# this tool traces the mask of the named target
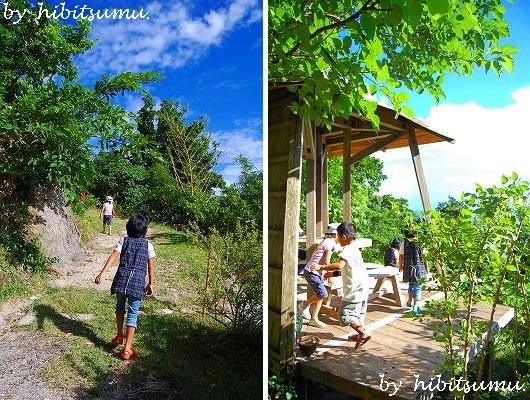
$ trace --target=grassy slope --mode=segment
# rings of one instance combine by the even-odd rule
[[[170,228],[154,224],[152,240],[157,254],[156,299],[144,300],[139,318],[139,326],[134,345],[141,356],[130,364],[122,362],[117,356],[119,348],[113,349],[109,344],[115,333],[114,310],[114,298],[106,292],[71,289],[51,290],[34,304],[35,322],[30,328],[58,338],[68,344],[69,351],[48,365],[44,372],[44,377],[55,386],[74,392],[88,391],[96,396],[109,390],[109,381],[118,385],[139,381],[143,387],[138,389],[145,395],[151,393],[152,398],[217,399],[261,399],[261,345],[259,339],[254,343],[236,342],[225,336],[223,328],[196,313],[190,313],[189,309],[195,293],[194,283],[205,263],[205,253],[192,244],[187,236]],[[82,227],[85,242],[100,229],[98,212],[92,209],[85,218]],[[113,225],[116,232],[124,226],[124,221],[116,219]],[[175,311],[170,315],[158,315],[157,310],[168,309]],[[94,314],[94,319],[85,320],[78,314]],[[163,301],[169,297],[175,301]]]

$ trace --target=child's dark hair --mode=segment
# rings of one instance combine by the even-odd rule
[[[148,228],[149,222],[149,217],[145,214],[140,212],[131,216],[126,225],[127,236],[133,238],[140,238],[145,237]]]
[[[357,230],[354,224],[350,222],[342,222],[337,228],[337,234],[341,236],[343,235],[350,240],[354,241],[357,237]]]
[[[397,239],[395,239],[391,242],[390,247],[395,249],[399,250],[401,244],[401,240],[400,240],[396,238]]]

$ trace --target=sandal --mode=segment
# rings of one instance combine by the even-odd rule
[[[124,360],[128,360],[136,356],[137,354],[133,347],[128,351],[124,349],[121,353],[120,356],[120,358]]]
[[[347,337],[347,339],[348,341],[352,341],[356,342],[358,341],[360,337],[358,333],[354,334],[353,334]]]
[[[123,344],[124,338],[124,336],[122,335],[117,335],[116,337],[112,339],[111,343],[114,345],[119,345]]]
[[[357,342],[355,346],[354,350],[356,350],[366,343],[368,341],[371,339],[371,335],[369,333],[366,337],[364,334],[357,340]]]

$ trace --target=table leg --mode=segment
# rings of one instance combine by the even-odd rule
[[[397,280],[397,274],[393,276],[389,277],[392,283],[394,298],[398,306],[402,307],[404,306],[402,297],[399,288]]]
[[[379,291],[382,285],[385,278],[378,278],[376,282],[376,284],[374,288],[373,293],[375,293]]]

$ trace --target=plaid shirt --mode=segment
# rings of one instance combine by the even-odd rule
[[[425,268],[422,259],[421,254],[421,250],[413,243],[405,239],[404,244],[403,282],[417,282],[420,278],[425,278],[426,274]]]
[[[120,293],[128,295],[141,299],[145,296],[145,280],[147,272],[148,258],[148,241],[144,238],[133,238],[125,237],[120,257],[120,263],[112,284],[111,289],[111,294]]]

